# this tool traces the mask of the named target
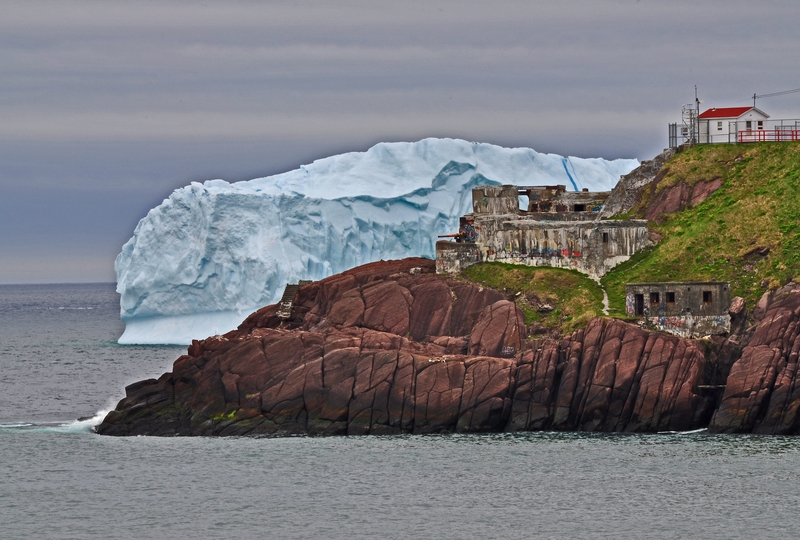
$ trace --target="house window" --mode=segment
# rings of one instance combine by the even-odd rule
[[[719,121],[717,123],[717,129],[718,131],[722,131],[722,123],[723,122]]]
[[[602,233],[602,242],[604,243],[608,243],[609,241],[609,235],[607,232],[603,232],[605,233]]]
[[[711,304],[712,302],[712,292],[710,291],[703,291],[703,304]]]
[[[660,296],[659,292],[651,292],[650,295],[650,303],[653,304],[659,304],[660,302]]]
[[[746,121],[746,129],[752,129],[752,121],[748,121],[750,120]]]
[[[757,120],[757,129],[759,129],[759,130],[763,129],[763,121],[759,120],[758,122]]]
[[[667,304],[674,304],[675,302],[675,293],[673,292],[666,292],[666,297],[665,299]]]

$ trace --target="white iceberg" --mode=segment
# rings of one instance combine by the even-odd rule
[[[303,279],[317,280],[368,262],[417,256],[434,258],[437,236],[458,231],[458,217],[471,210],[471,188],[484,184],[546,185],[563,184],[572,190],[609,191],[623,175],[639,165],[636,159],[586,159],[539,153],[529,148],[507,148],[458,140],[432,138],[413,143],[380,143],[365,152],[354,152],[325,158],[287,173],[232,184],[218,179],[179,188],[142,219],[116,259],[117,290],[121,296],[121,317],[127,326],[119,344],[182,344],[233,329],[253,310],[278,301],[286,284]]]

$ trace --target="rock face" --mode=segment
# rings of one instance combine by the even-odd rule
[[[621,178],[619,183],[614,187],[603,208],[600,215],[602,219],[631,211],[640,203],[645,193],[655,193],[659,185],[669,172],[666,162],[688,147],[683,146],[666,149],[652,160],[642,162],[640,166]],[[689,186],[683,181],[661,190],[644,210],[644,218],[649,221],[659,221],[663,214],[675,212],[700,204],[722,186],[722,178],[716,178]]]
[[[613,189],[605,203],[600,215],[600,219],[607,219],[615,215],[622,214],[632,210],[641,199],[643,190],[648,189],[653,185],[657,185],[669,170],[663,168],[665,163],[684,148],[680,147],[666,149],[652,160],[648,160],[641,162],[640,166],[623,176]]]
[[[731,367],[722,401],[709,426],[710,431],[724,433],[750,432],[768,434],[800,434],[800,419],[797,414],[800,403],[800,389],[798,385],[798,355],[800,351],[800,288],[793,283],[781,289],[764,295],[757,307],[759,322],[752,337],[742,351],[741,356]]]
[[[704,201],[712,194],[722,186],[722,178],[716,178],[711,180],[703,182],[699,182],[690,187],[682,181],[673,186],[663,189],[646,209],[644,217],[649,221],[657,221],[662,214],[671,213],[683,210],[688,206],[694,206]]]
[[[369,264],[300,288],[289,321],[277,317],[277,305],[263,308],[246,319],[236,331],[195,342],[174,364],[173,372],[128,386],[124,398],[97,429],[98,433],[114,435],[214,435],[369,434],[540,430],[544,429],[645,432],[706,427],[717,403],[699,389],[717,374],[714,358],[707,359],[703,343],[647,331],[620,321],[600,318],[562,339],[528,339],[523,316],[515,304],[498,291],[436,276],[433,262],[421,258]]]

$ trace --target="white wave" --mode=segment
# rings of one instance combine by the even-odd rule
[[[115,409],[116,403],[109,404],[102,409],[98,411],[91,417],[82,419],[65,422],[15,422],[4,424],[0,424],[0,429],[15,430],[30,432],[71,434],[72,433],[88,433],[93,432],[94,428],[100,424],[109,412]]]
[[[62,425],[59,429],[65,432],[76,432],[93,431],[115,407],[111,406],[100,410],[91,417],[86,419],[73,421]]]
[[[672,435],[688,435],[706,432],[708,428],[702,428],[698,429],[685,431],[663,431],[657,432],[657,434]]]

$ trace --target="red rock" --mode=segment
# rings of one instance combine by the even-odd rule
[[[516,371],[516,362],[512,360],[501,360],[479,357],[470,359],[465,362],[466,371],[464,377],[463,390],[459,410],[459,416],[456,429],[460,432],[500,431],[505,427],[511,410],[512,397]]]
[[[647,331],[620,321],[599,318],[562,339],[528,339],[521,311],[499,292],[433,275],[433,262],[415,260],[368,265],[300,288],[289,322],[277,320],[273,307],[263,308],[247,318],[237,331],[193,343],[188,354],[177,359],[171,373],[127,387],[126,396],[98,428],[98,433],[167,435],[358,434],[508,431],[547,429],[603,431],[656,431],[707,426],[713,399],[701,396],[697,387],[712,373],[700,342]],[[800,326],[800,294],[778,290],[746,353],[733,366],[723,404],[715,418],[719,429],[796,432],[799,397],[795,389]],[[417,276],[409,273],[412,267],[424,268]],[[720,349],[735,347],[727,341]]]
[[[361,294],[364,299],[364,305],[363,326],[377,330],[402,335],[408,333],[409,326],[410,310],[413,298],[410,292],[395,281],[377,281],[361,288]]]
[[[462,396],[465,371],[465,365],[463,361],[448,361],[444,359],[430,359],[418,358],[415,363],[417,367],[415,398],[414,427],[414,433],[432,433],[453,431],[458,418],[460,401]]]
[[[743,350],[741,357],[731,367],[720,406],[714,414],[709,427],[709,431],[726,433],[747,432],[782,434],[796,434],[800,432],[797,411],[800,406],[800,394],[797,390],[797,362],[800,349],[800,295],[793,286],[762,297],[757,310],[764,309],[761,320],[748,344]]]
[[[703,202],[712,194],[722,186],[722,178],[716,178],[712,180],[704,182],[699,182],[693,186],[690,202],[690,206],[694,206]]]
[[[479,356],[512,356],[521,351],[523,340],[526,334],[523,314],[515,304],[507,300],[500,300],[485,308],[473,330],[470,336],[469,349],[469,354]]]
[[[655,220],[664,213],[672,213],[684,209],[689,198],[690,194],[690,188],[682,181],[673,186],[665,188],[658,194],[646,210],[644,218],[650,221]]]

